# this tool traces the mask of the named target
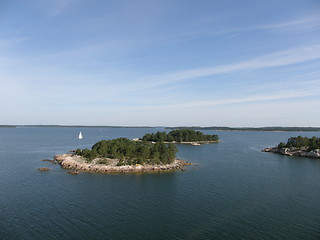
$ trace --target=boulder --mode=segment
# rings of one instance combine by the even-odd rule
[[[49,171],[50,169],[51,168],[43,167],[42,168],[38,168],[38,170],[43,172],[44,171]]]

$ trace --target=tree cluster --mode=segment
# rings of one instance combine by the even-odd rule
[[[139,142],[132,141],[126,138],[120,138],[112,140],[104,140],[100,141],[93,145],[91,150],[87,149],[77,149],[75,154],[85,157],[89,162],[98,157],[101,158],[106,158],[119,159],[118,166],[124,165],[145,164],[168,164],[174,161],[177,150],[176,146],[172,144],[166,144],[162,142],[158,142],[154,144],[149,143],[145,141]]]
[[[166,142],[174,142],[172,141],[179,142],[186,142],[207,141],[218,141],[219,139],[218,135],[207,135],[201,132],[202,131],[197,131],[190,129],[180,129],[178,130],[173,130],[168,133],[164,132],[160,132],[145,134],[142,138],[142,140],[146,141],[161,142],[165,141]]]
[[[287,142],[287,143],[282,142],[278,145],[278,149],[285,148],[296,148],[300,149],[303,148],[309,151],[316,149],[320,149],[320,138],[314,136],[311,138],[299,136],[297,137],[290,137]]]

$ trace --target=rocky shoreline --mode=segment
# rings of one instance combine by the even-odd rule
[[[175,141],[168,142],[170,141],[163,141],[163,143],[170,144],[170,143],[175,144],[189,144],[195,146],[199,146],[203,144],[218,143],[221,141],[219,140],[217,141],[183,141],[179,142]],[[138,138],[134,138],[133,141],[138,142],[142,142],[142,140]],[[157,143],[152,141],[151,143],[153,144]]]
[[[199,146],[203,144],[217,143],[221,141],[196,141],[182,142],[178,142],[174,141],[172,142],[164,142],[166,143],[181,144],[189,144],[195,146]]]
[[[301,148],[302,149],[294,148],[282,148],[278,149],[278,147],[269,147],[262,150],[260,151],[266,152],[270,152],[284,155],[289,156],[307,157],[312,158],[320,158],[320,149],[316,149],[311,151],[307,151],[307,149]]]
[[[151,172],[162,172],[178,170],[182,170],[187,165],[192,165],[184,160],[176,159],[172,164],[158,165],[138,165],[140,164],[132,165],[116,166],[115,163],[118,162],[114,159],[103,159],[109,163],[107,164],[102,164],[98,162],[102,159],[94,159],[91,163],[86,162],[83,157],[72,154],[65,154],[59,155],[54,156],[54,161],[61,165],[62,168],[75,170],[78,172],[82,172],[105,173],[128,173]]]

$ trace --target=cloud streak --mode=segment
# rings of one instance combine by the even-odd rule
[[[185,81],[191,79],[204,77],[230,73],[237,72],[258,70],[261,69],[273,67],[279,67],[302,63],[309,61],[316,60],[320,59],[320,44],[304,47],[296,48],[284,51],[277,52],[265,55],[250,60],[237,63],[217,66],[206,68],[201,68],[185,70],[156,76],[149,76],[142,79],[145,84],[143,85],[141,81],[141,86],[148,87],[153,87],[161,85],[168,84]]]
[[[61,76],[57,75],[53,77],[52,81],[56,78],[61,82],[70,82],[71,86],[75,82],[81,82],[82,87],[90,92],[99,92],[108,91],[108,98],[121,94],[127,96],[134,95],[145,95],[145,89],[152,93],[165,92],[171,89],[177,89],[184,82],[204,77],[241,72],[260,70],[266,68],[286,66],[320,59],[320,45],[312,45],[314,46],[297,48],[273,53],[265,55],[242,62],[217,66],[209,68],[202,68],[192,69],[170,73],[153,76],[148,76],[140,78],[134,75],[130,76],[130,73],[123,75],[127,80],[117,83],[117,81],[112,82],[106,81],[107,82],[102,81],[103,76],[97,77],[102,80],[96,83],[100,86],[99,90],[91,81],[86,81],[91,76]],[[206,102],[200,102],[200,105],[206,105]],[[99,94],[92,99],[99,99]],[[223,102],[218,101],[217,104],[222,104]],[[51,77],[46,77],[48,82]],[[211,102],[210,101],[209,105],[216,104]],[[41,79],[41,75],[37,78]],[[73,86],[75,89],[79,87]],[[299,80],[304,76],[303,74]]]
[[[56,16],[61,14],[65,11],[72,5],[80,1],[78,0],[52,0],[46,8],[49,12],[49,15],[52,16]],[[45,0],[46,4],[48,4],[47,1],[46,2]]]
[[[233,33],[249,31],[266,30],[271,30],[282,29],[280,30],[287,29],[295,29],[300,31],[304,31],[311,28],[316,28],[320,26],[320,17],[314,17],[310,18],[303,18],[301,19],[284,22],[282,22],[274,24],[263,25],[248,27],[233,28],[216,32],[215,31],[214,35],[220,35],[229,33]]]
[[[287,100],[307,97],[318,96],[320,95],[320,90],[316,89],[312,89],[312,86],[308,89],[294,90],[277,92],[277,93],[265,95],[255,95],[247,97],[242,97],[229,99],[218,99],[207,101],[191,101],[182,103],[165,105],[151,106],[133,108],[136,110],[146,110],[177,109],[181,110],[181,109],[204,108],[232,104],[250,103],[263,102],[267,102],[281,100]]]
[[[280,23],[276,24],[266,25],[257,26],[257,27],[248,28],[248,30],[268,29],[285,28],[293,26],[306,25],[310,27],[311,26],[319,26],[320,24],[320,17],[315,17],[311,18],[304,18],[302,19],[285,22]]]

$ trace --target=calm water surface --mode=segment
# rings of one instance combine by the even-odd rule
[[[134,138],[142,136],[146,133],[163,129],[89,128],[0,128],[0,239],[300,239],[320,239],[320,160],[282,156],[259,151],[264,147],[273,146],[291,136],[315,136],[320,137],[320,133],[296,132],[240,132],[204,131],[207,133],[220,135],[221,143],[198,146],[178,145],[178,157],[194,163],[184,172],[141,174],[114,174],[108,175],[84,173],[77,175],[70,175],[58,166],[41,160],[79,148],[89,148],[98,140],[122,137]],[[52,169],[48,172],[38,172],[38,167],[48,167]],[[80,129],[85,137],[82,141],[77,139]]]

